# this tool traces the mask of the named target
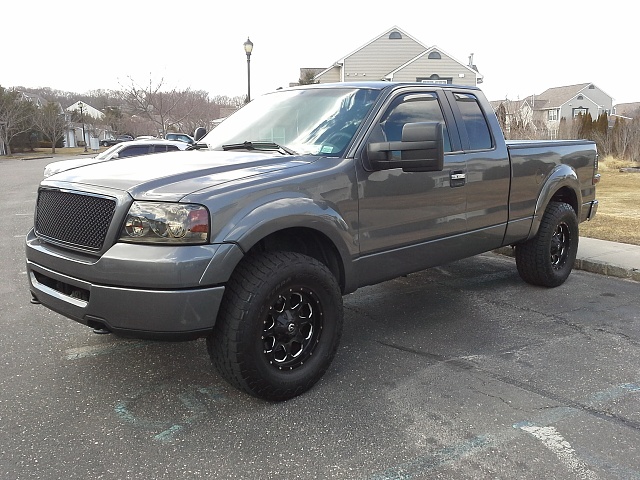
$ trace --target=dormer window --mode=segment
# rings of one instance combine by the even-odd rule
[[[390,33],[388,38],[391,40],[398,39],[402,39],[402,35],[397,31],[394,31]]]

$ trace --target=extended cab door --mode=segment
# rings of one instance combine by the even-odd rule
[[[375,282],[439,264],[448,259],[460,258],[459,253],[462,248],[459,236],[467,230],[466,211],[467,194],[465,186],[466,165],[457,130],[448,101],[440,90],[402,91],[390,99],[375,120],[363,143],[401,141],[404,124],[419,122],[441,122],[444,127],[444,162],[442,170],[426,172],[405,171],[401,168],[377,170],[368,165],[366,147],[362,149],[361,161],[356,163],[358,182],[359,212],[358,237],[361,255],[357,262],[361,285]],[[394,156],[400,156],[401,152],[392,152]]]
[[[511,168],[508,154],[502,132],[493,111],[485,111],[491,108],[480,92],[458,91],[445,91],[456,120],[466,163],[465,187],[467,202],[466,212],[467,226],[467,252],[469,256],[502,246],[509,215],[509,203]]]

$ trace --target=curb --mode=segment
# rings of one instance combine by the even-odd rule
[[[576,258],[573,269],[585,271],[592,273],[640,282],[640,270],[633,268],[627,268],[602,262],[591,260]],[[515,248],[508,246],[493,250],[494,253],[515,258]]]

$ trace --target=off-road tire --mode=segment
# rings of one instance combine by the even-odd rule
[[[331,363],[337,350],[342,331],[343,315],[341,291],[334,276],[325,265],[308,256],[290,252],[268,252],[250,255],[241,261],[227,285],[213,333],[207,339],[207,348],[213,364],[222,377],[232,385],[256,397],[277,401],[289,399],[309,390],[323,375]]]
[[[518,272],[522,279],[528,283],[539,286],[556,287],[564,283],[570,274],[574,264],[578,248],[579,236],[579,229],[576,214],[571,205],[561,202],[550,202],[544,214],[537,235],[524,243],[516,245],[515,255]]]

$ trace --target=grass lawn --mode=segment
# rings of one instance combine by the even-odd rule
[[[601,180],[596,189],[596,197],[599,201],[599,207],[595,218],[589,222],[580,223],[580,234],[587,237],[636,245],[640,245],[640,173],[625,173],[619,171],[621,166],[639,166],[627,164],[623,165],[610,158],[605,158],[600,164]]]
[[[76,147],[68,148],[56,148],[55,154],[51,154],[51,148],[35,148],[34,151],[29,151],[14,153],[10,156],[6,156],[0,157],[0,159],[25,159],[34,158],[51,157],[55,159],[56,157],[74,155],[95,155],[107,149],[109,147],[101,147],[96,151],[89,148],[84,153],[84,147]]]

